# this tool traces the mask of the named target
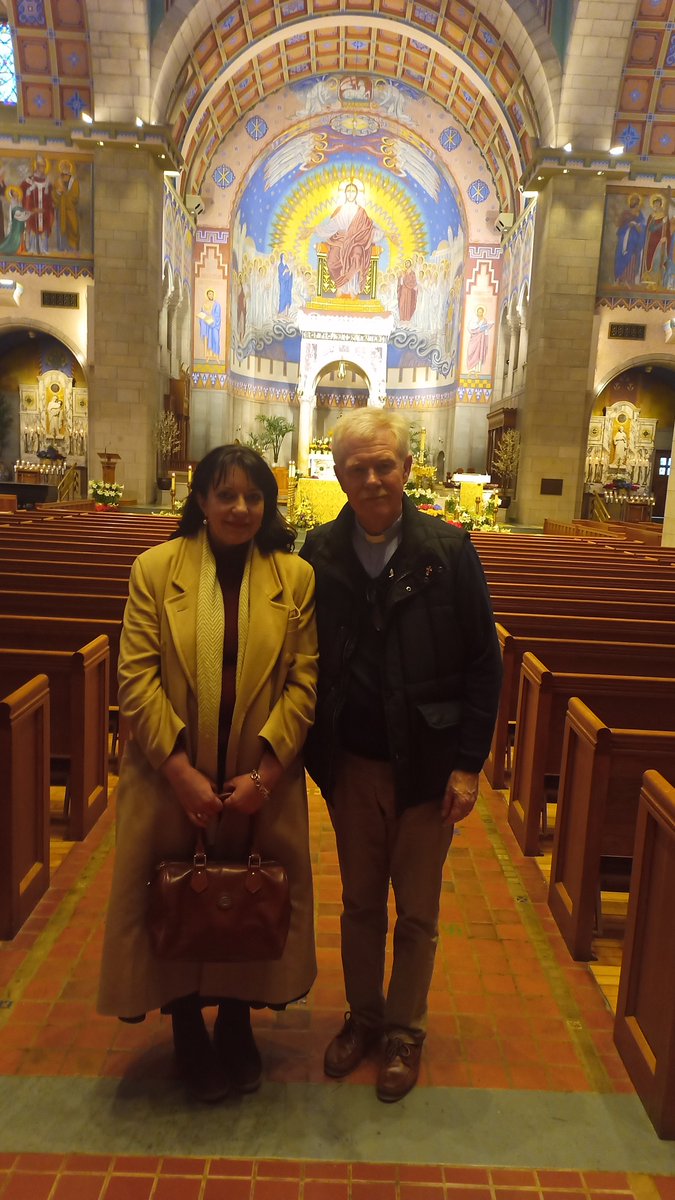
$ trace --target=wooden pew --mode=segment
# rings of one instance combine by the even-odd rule
[[[125,563],[109,562],[103,558],[93,561],[87,558],[76,560],[71,556],[67,558],[49,559],[36,555],[32,557],[21,552],[18,556],[4,557],[0,555],[0,569],[4,573],[15,573],[31,575],[39,574],[43,583],[64,576],[74,575],[80,577],[114,581],[116,585],[128,583],[130,566]]]
[[[638,817],[633,868],[614,1029],[614,1041],[633,1084],[659,1137],[675,1139],[675,921],[675,788],[658,772],[650,770],[644,774]]]
[[[526,634],[516,637],[509,631],[506,617],[506,626],[497,622],[497,633],[502,653],[503,669],[503,680],[498,713],[489,756],[483,768],[492,787],[498,789],[506,787],[506,764],[515,731],[521,666],[524,654],[529,651],[553,670],[563,670],[566,664],[573,664],[578,671],[591,674],[646,675],[675,674],[675,644],[615,641],[581,641],[571,638],[537,637]]]
[[[0,700],[0,878],[0,939],[12,939],[49,886],[49,687],[46,675],[40,674]]]
[[[649,767],[675,779],[675,732],[609,727],[579,699],[572,698],[568,707],[563,744],[552,861],[548,898],[549,906],[573,958],[581,961],[591,959],[594,916],[598,903],[603,872],[620,866],[627,873],[633,858],[638,807],[643,773]]]
[[[50,617],[61,616],[95,620],[97,619],[122,621],[126,600],[125,595],[89,594],[77,594],[70,592],[51,592],[44,590],[36,591],[0,590],[0,614],[32,615]]]
[[[566,713],[570,698],[579,697],[610,726],[645,727],[670,730],[675,699],[675,678],[583,674],[551,671],[533,655],[526,653],[522,665],[511,788],[509,796],[508,821],[524,854],[533,855],[539,853],[539,829],[546,802],[548,775],[550,792],[559,775]]]
[[[126,598],[128,594],[128,574],[120,579],[101,576],[95,572],[85,575],[78,574],[77,569],[71,568],[71,573],[52,574],[3,569],[5,564],[0,563],[0,588],[1,592],[14,591],[23,591],[36,592],[46,588],[51,593],[68,593],[94,595],[103,594]]]
[[[48,676],[50,693],[50,766],[52,783],[66,780],[66,799],[64,807],[65,836],[75,841],[84,838],[108,804],[108,744],[109,650],[107,637],[101,636],[74,652],[49,650],[0,649],[0,692],[4,693],[15,689],[41,669]]]
[[[110,656],[109,677],[109,701],[111,709],[117,706],[117,665],[121,627],[120,622],[111,620],[56,617],[47,618],[31,615],[0,614],[0,647],[10,649],[63,650],[76,651],[102,634],[108,638]]]
[[[631,593],[631,600],[622,595],[612,596],[609,590],[603,599],[559,597],[554,594],[544,595],[530,588],[529,594],[517,595],[502,592],[492,596],[492,605],[496,620],[501,620],[511,613],[521,613],[531,611],[541,616],[562,612],[575,619],[579,617],[595,617],[603,620],[610,611],[624,619],[653,621],[663,620],[675,622],[675,599],[656,601],[652,592],[646,592],[644,601],[638,598],[636,592]]]
[[[496,620],[502,624],[515,636],[533,636],[585,641],[645,642],[675,644],[675,622],[671,620],[643,620],[615,615],[607,616],[573,616],[565,612],[554,613],[512,612],[504,620],[496,613]]]

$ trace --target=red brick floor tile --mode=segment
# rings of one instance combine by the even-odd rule
[[[209,1178],[204,1185],[203,1200],[250,1200],[253,1185],[250,1179],[222,1178]]]
[[[361,1181],[352,1181],[351,1200],[396,1200],[396,1195],[397,1190],[395,1182],[373,1181],[369,1182]]]
[[[207,1173],[209,1177],[220,1177],[233,1178],[238,1177],[251,1178],[253,1174],[255,1165],[254,1160],[248,1159],[235,1159],[217,1158],[209,1160],[207,1167]]]
[[[0,1155],[0,1169],[5,1170],[11,1169],[17,1161],[18,1155],[12,1152],[2,1152]]]
[[[348,1163],[330,1162],[306,1162],[303,1167],[303,1176],[305,1181],[313,1180],[340,1181],[347,1181],[349,1178],[350,1168]]]
[[[309,1180],[304,1182],[303,1193],[303,1200],[350,1200],[350,1187],[347,1181]]]
[[[445,1194],[446,1200],[493,1200],[493,1193],[491,1188],[487,1187],[457,1184],[446,1186],[446,1190]]]
[[[2,1195],[3,1200],[47,1200],[54,1184],[55,1173],[34,1174],[29,1172],[23,1173],[13,1172],[9,1177]]]
[[[401,1164],[398,1169],[398,1174],[399,1182],[438,1184],[443,1183],[444,1179],[442,1166],[432,1165]]]
[[[582,1200],[586,1200],[587,1194],[585,1189],[582,1190],[577,1188],[560,1190],[559,1188],[544,1188],[543,1195],[544,1200]],[[604,1192],[605,1200],[607,1200],[608,1194]]]
[[[675,1200],[675,1177],[656,1177],[654,1181],[657,1188],[660,1200]],[[593,1186],[598,1186],[597,1179],[594,1175],[593,1180]]]
[[[131,1155],[129,1156],[116,1156],[114,1163],[114,1170],[115,1174],[131,1174],[154,1175],[159,1171],[160,1161],[156,1156],[143,1156]]]
[[[489,1173],[486,1168],[478,1167],[468,1167],[444,1166],[443,1171],[446,1186],[473,1185],[471,1186],[485,1185],[489,1184]]]
[[[15,1169],[22,1171],[46,1171],[55,1174],[62,1166],[64,1157],[62,1154],[44,1153],[21,1153],[18,1158]]]
[[[86,1174],[64,1173],[57,1178],[54,1192],[49,1200],[99,1200],[105,1181],[105,1174]]]
[[[199,1200],[202,1183],[201,1178],[195,1178],[183,1175],[174,1177],[168,1176],[163,1176],[158,1179],[152,1200]]]
[[[494,1169],[490,1172],[493,1185],[497,1188],[510,1187],[536,1188],[538,1185],[535,1171],[531,1170],[526,1170],[506,1168]]]
[[[112,1164],[112,1157],[105,1155],[83,1154],[70,1154],[65,1157],[62,1168],[64,1171],[79,1172],[99,1171],[105,1173]]]
[[[104,1200],[149,1200],[155,1181],[153,1176],[141,1176],[115,1175],[109,1181],[104,1194]]]
[[[537,1170],[537,1176],[540,1187],[545,1189],[554,1187],[572,1189],[583,1189],[583,1180],[581,1172],[573,1171],[555,1170]]]
[[[401,1183],[399,1186],[399,1200],[444,1200],[444,1189],[442,1184],[432,1183]]]
[[[290,1160],[261,1160],[257,1165],[257,1173],[257,1179],[268,1178],[300,1179],[302,1174],[302,1163]]]
[[[275,1179],[257,1179],[252,1186],[252,1200],[299,1200],[301,1186],[299,1180]]]
[[[383,1181],[395,1183],[397,1179],[398,1170],[395,1164],[383,1164],[359,1162],[352,1164],[351,1175],[352,1173],[352,1181]]]
[[[200,1178],[204,1175],[206,1167],[206,1160],[202,1158],[185,1157],[170,1157],[164,1158],[160,1166],[160,1175],[189,1176],[195,1176]]]

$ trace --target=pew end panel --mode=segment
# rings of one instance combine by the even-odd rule
[[[46,675],[39,674],[0,701],[0,760],[4,764],[0,776],[0,938],[8,940],[14,937],[49,886],[50,873],[49,862],[49,683]]]
[[[533,655],[528,653],[524,656],[521,670],[513,767],[508,809],[508,822],[523,853],[530,856],[539,854],[539,833],[544,801],[544,778],[547,771],[548,747],[546,739],[539,736],[540,731],[550,729],[553,705],[552,673]],[[524,803],[523,797],[528,797],[528,803]]]
[[[72,727],[71,744],[75,746],[81,743],[82,751],[76,759],[78,774],[71,770],[71,796],[68,812],[68,837],[74,840],[82,840],[108,806],[108,707],[110,658],[108,638],[103,634],[73,654],[71,714]]]
[[[658,771],[645,772],[640,798],[630,896],[613,1040],[659,1138],[675,1139],[675,921],[675,789]]]

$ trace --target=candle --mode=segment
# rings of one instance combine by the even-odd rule
[[[188,465],[187,480],[188,490],[191,486],[192,480],[192,466],[191,464]]]
[[[170,490],[173,497],[176,493],[176,477],[175,472],[172,472],[171,477],[171,486]]]

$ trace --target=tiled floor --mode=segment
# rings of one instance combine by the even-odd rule
[[[437,966],[430,998],[430,1024],[420,1086],[396,1106],[381,1106],[374,1097],[375,1063],[368,1061],[343,1084],[328,1083],[322,1073],[323,1046],[341,1022],[344,1004],[339,955],[339,881],[332,832],[318,795],[312,794],[312,847],[316,882],[319,977],[308,999],[281,1014],[256,1013],[256,1029],[267,1070],[261,1093],[208,1109],[186,1103],[173,1076],[168,1020],[152,1013],[142,1025],[129,1026],[96,1015],[94,1004],[102,928],[113,854],[112,813],[105,816],[84,844],[54,850],[57,868],[50,891],[14,942],[0,944],[0,1200],[334,1200],[493,1200],[631,1197],[635,1200],[675,1200],[675,1144],[659,1142],[640,1106],[612,1043],[612,1012],[598,982],[611,991],[616,981],[616,945],[607,938],[595,979],[588,966],[572,963],[547,907],[545,878],[539,862],[521,857],[506,823],[504,796],[484,789],[479,812],[459,828],[446,868]]]

